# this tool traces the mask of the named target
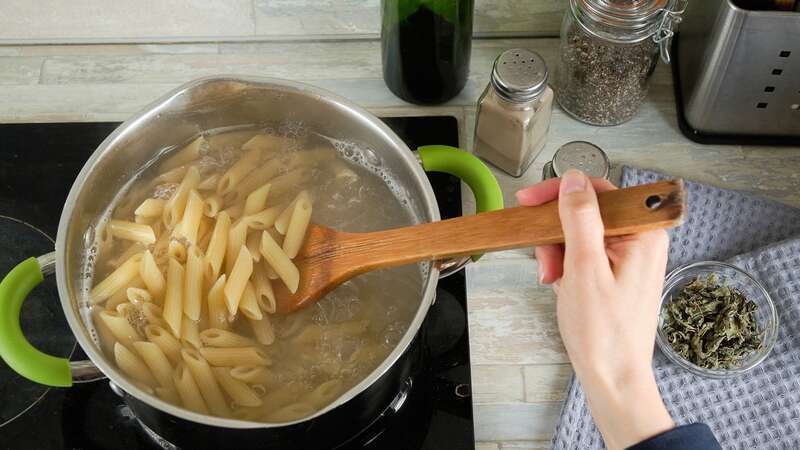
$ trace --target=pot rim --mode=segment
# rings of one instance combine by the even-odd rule
[[[174,98],[205,85],[222,82],[238,82],[246,85],[272,87],[315,97],[320,101],[329,102],[361,118],[385,139],[390,146],[401,151],[401,156],[410,168],[414,179],[423,189],[424,203],[421,209],[434,221],[440,220],[438,204],[425,172],[408,147],[386,124],[365,109],[342,97],[324,89],[304,83],[275,78],[231,75],[215,75],[192,80],[168,92],[156,100],[148,104],[120,125],[98,145],[77,176],[70,190],[61,214],[56,239],[56,277],[60,301],[69,325],[78,342],[91,361],[114,383],[125,391],[153,407],[180,418],[207,425],[237,429],[278,428],[310,421],[349,401],[373,384],[394,365],[404,353],[418,332],[434,299],[440,271],[435,263],[429,265],[419,308],[401,340],[383,361],[366,377],[330,404],[308,417],[293,421],[278,423],[267,423],[219,417],[201,414],[176,406],[144,391],[131,382],[108,361],[97,346],[84,325],[80,312],[74,308],[65,274],[66,266],[66,237],[69,231],[71,215],[79,194],[87,188],[85,181],[98,161],[137,124],[163,111]]]

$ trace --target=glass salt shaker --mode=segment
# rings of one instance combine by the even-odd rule
[[[570,169],[576,169],[580,170],[588,176],[594,178],[600,178],[609,179],[611,164],[605,152],[597,146],[589,142],[583,141],[572,141],[561,146],[554,155],[552,161],[547,162],[543,169],[543,179],[561,177],[564,173]]]
[[[616,125],[627,121],[635,115],[647,94],[649,82],[657,64],[659,52],[665,63],[669,63],[669,43],[673,33],[673,25],[679,23],[688,0],[571,0],[561,28],[560,55],[556,71],[555,85],[558,103],[567,113],[588,124],[604,126]]]
[[[504,52],[495,60],[489,83],[478,101],[477,107],[474,146],[475,154],[513,176],[521,176],[544,147],[551,119],[553,96],[553,91],[547,84],[548,72],[545,62],[538,53],[526,49],[512,49]]]

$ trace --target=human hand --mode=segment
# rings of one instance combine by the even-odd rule
[[[657,388],[651,366],[660,300],[667,259],[668,239],[666,232],[662,230],[605,239],[596,193],[616,189],[611,183],[603,179],[590,179],[579,171],[570,170],[560,179],[551,179],[517,192],[518,201],[523,205],[532,206],[558,199],[560,216],[566,244],[537,247],[535,251],[539,266],[540,283],[552,284],[557,296],[557,317],[561,336],[578,378],[585,391],[591,411],[609,449],[622,449],[674,427],[674,423],[666,410]]]

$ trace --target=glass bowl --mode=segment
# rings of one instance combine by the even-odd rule
[[[776,308],[771,298],[761,283],[748,273],[737,267],[726,263],[711,261],[702,261],[681,266],[675,269],[667,275],[661,300],[661,309],[656,342],[661,351],[673,362],[694,374],[711,378],[724,378],[739,375],[754,368],[766,358],[777,340],[779,319]],[[708,369],[697,366],[675,352],[670,345],[662,328],[666,315],[666,307],[672,297],[677,295],[683,287],[697,277],[704,278],[712,273],[717,273],[721,282],[726,279],[728,286],[737,288],[750,300],[757,304],[758,308],[756,312],[756,325],[762,337],[762,346],[741,360],[736,367],[728,369]]]

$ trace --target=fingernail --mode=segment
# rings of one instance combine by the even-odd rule
[[[567,194],[585,191],[587,187],[587,178],[581,171],[574,169],[570,169],[562,176],[561,187],[561,192]]]

